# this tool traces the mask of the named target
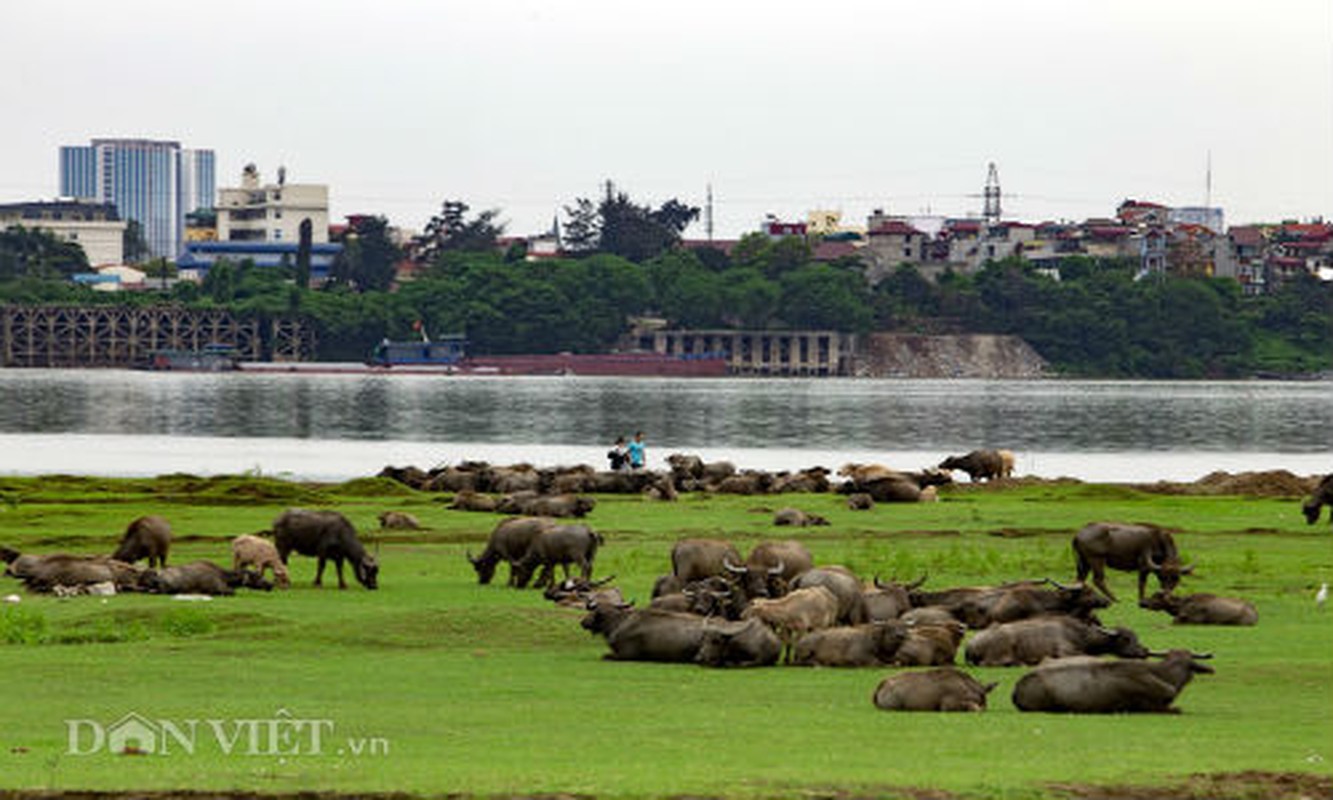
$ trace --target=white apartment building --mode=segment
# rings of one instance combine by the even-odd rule
[[[217,217],[217,238],[219,242],[299,242],[299,229],[303,220],[310,219],[312,226],[312,244],[328,244],[328,186],[319,184],[294,184],[285,182],[285,169],[279,167],[277,183],[261,185],[258,169],[252,163],[243,169],[241,186],[237,188],[222,188],[218,190]]]
[[[29,229],[42,229],[61,239],[78,245],[83,249],[90,266],[119,265],[124,262],[124,237],[128,222],[120,218],[114,205],[107,203],[82,202],[75,200],[15,203],[0,205],[0,230],[20,226]]]

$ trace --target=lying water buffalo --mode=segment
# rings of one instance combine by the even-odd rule
[[[1169,592],[1178,585],[1181,577],[1192,572],[1193,565],[1181,565],[1174,540],[1170,533],[1155,525],[1106,522],[1095,522],[1087,525],[1075,534],[1072,544],[1076,557],[1077,578],[1082,583],[1091,571],[1094,584],[1112,601],[1117,600],[1105,583],[1105,567],[1126,571],[1138,571],[1138,600],[1144,600],[1147,577],[1150,573],[1156,575],[1162,590]]]
[[[1195,654],[1185,650],[1171,650],[1158,662],[1111,660],[1082,656],[1048,661],[1022,676],[1016,684],[1012,694],[1013,704],[1022,711],[1069,712],[1076,713],[1159,712],[1178,713],[1171,704],[1196,673],[1214,673],[1213,668],[1199,661],[1210,658],[1211,654]]]
[[[1080,655],[1112,654],[1124,658],[1143,659],[1149,654],[1131,630],[1122,627],[1108,629],[1066,616],[1050,616],[1021,620],[993,626],[977,633],[965,646],[966,663],[982,666],[1036,665],[1046,658],[1057,658]]]
[[[1217,625],[1228,625],[1247,626],[1257,624],[1258,616],[1256,608],[1249,602],[1238,598],[1222,597],[1206,593],[1179,596],[1166,592],[1159,591],[1140,603],[1141,608],[1164,611],[1172,615],[1176,624]]]
[[[1014,465],[1014,456],[1009,450],[978,449],[961,456],[950,456],[940,463],[938,468],[944,470],[961,470],[967,473],[973,482],[1003,477],[1009,477],[1012,473]]]
[[[366,589],[377,589],[378,564],[374,556],[368,553],[358,538],[354,526],[346,517],[336,511],[315,511],[300,509],[288,509],[275,520],[272,527],[275,545],[285,566],[291,552],[318,558],[318,563],[314,586],[321,586],[326,561],[332,560],[336,568],[340,590],[346,588],[343,570],[344,559],[351,562],[357,579]]]
[[[981,684],[969,675],[951,666],[934,669],[901,673],[884,679],[877,687],[872,698],[875,706],[883,710],[914,711],[983,711],[986,707],[986,695],[999,684],[995,683]]]
[[[710,622],[705,625],[699,650],[696,656],[696,662],[702,665],[716,667],[736,667],[769,666],[777,663],[782,651],[782,645],[775,633],[760,621],[752,619],[738,622]]]
[[[795,641],[802,635],[811,631],[831,627],[836,623],[838,606],[837,599],[829,590],[821,586],[797,590],[777,599],[762,598],[754,599],[741,615],[743,619],[755,618],[772,628],[783,642],[790,660],[790,651]]]
[[[690,663],[696,661],[703,639],[705,619],[694,615],[651,609],[634,609],[628,604],[611,604],[589,603],[587,613],[580,625],[591,633],[604,635],[610,650],[603,658],[614,660],[649,661]]]
[[[954,664],[958,648],[966,632],[966,626],[958,622],[941,624],[908,624],[906,637],[895,654],[893,663],[900,666],[935,666]]]
[[[908,625],[894,620],[853,626],[832,627],[807,633],[797,640],[792,657],[792,664],[804,666],[859,667],[892,664],[898,650],[908,636]]]
[[[141,559],[147,558],[149,567],[165,567],[172,537],[170,524],[163,518],[155,515],[149,515],[136,518],[128,526],[116,550],[110,558],[127,563],[133,563]]]
[[[789,586],[794,589],[822,586],[830,591],[838,601],[837,623],[841,625],[859,625],[870,621],[860,581],[848,571],[841,568],[831,568],[823,567],[808,570],[796,576]]]
[[[867,616],[870,621],[881,621],[899,618],[904,612],[911,608],[910,592],[916,590],[925,580],[924,575],[919,581],[909,584],[902,584],[895,581],[883,582],[876,576],[873,580],[873,588],[864,588],[862,594]]]
[[[1044,615],[1063,614],[1086,620],[1093,620],[1093,611],[1110,606],[1109,601],[1085,584],[1063,585],[1048,580],[1053,588],[1028,585],[1019,585],[999,590],[975,607],[982,625],[1011,622]]]
[[[40,592],[52,592],[58,587],[76,587],[111,582],[118,591],[135,591],[138,587],[141,569],[130,564],[103,556],[87,556],[64,554],[16,555],[10,562],[6,572],[24,583],[29,590]]]
[[[1318,521],[1323,505],[1333,509],[1333,473],[1323,477],[1317,485],[1311,497],[1303,503],[1302,510],[1308,524],[1313,524]],[[1333,511],[1330,511],[1330,522],[1333,523]]]
[[[723,540],[707,539],[683,539],[674,544],[671,554],[673,574],[681,585],[719,575],[724,574],[726,561],[737,562],[741,561],[739,553],[732,544]]]
[[[257,573],[246,570],[228,570],[205,559],[182,565],[145,570],[140,579],[140,588],[146,592],[162,594],[193,594],[229,596],[235,594],[236,588],[249,588],[267,591],[272,590],[274,584]]]
[[[526,587],[534,572],[541,567],[541,572],[534,584],[534,588],[542,588],[553,582],[555,566],[562,566],[566,578],[570,578],[570,565],[576,565],[585,581],[590,579],[597,550],[604,539],[585,525],[573,525],[551,525],[541,530],[532,540],[527,551],[519,561],[513,563],[515,585],[519,588]]]
[[[503,561],[510,563],[509,586],[517,586],[517,572],[514,565],[526,555],[532,542],[540,532],[555,524],[552,520],[540,517],[517,517],[503,520],[493,529],[485,549],[480,556],[473,557],[470,551],[465,554],[477,573],[479,584],[489,584],[499,563]]]

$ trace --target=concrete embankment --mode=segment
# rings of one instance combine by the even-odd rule
[[[965,378],[1026,379],[1049,376],[1049,365],[1022,338],[1005,335],[929,335],[886,333],[873,333],[861,338],[852,372],[859,377],[906,378]]]

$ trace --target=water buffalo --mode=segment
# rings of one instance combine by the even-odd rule
[[[934,666],[947,665],[955,663],[957,651],[966,631],[966,626],[959,622],[948,624],[908,624],[906,637],[895,654],[893,663],[900,666]]]
[[[671,559],[674,577],[683,585],[690,582],[724,574],[726,561],[737,562],[741,561],[739,553],[732,544],[723,540],[707,539],[684,539],[675,543],[671,552]]]
[[[242,587],[270,591],[274,585],[257,573],[246,570],[228,570],[209,561],[201,560],[181,565],[147,570],[141,575],[139,583],[141,589],[146,592],[161,594],[193,594],[229,596],[235,594],[236,588]]]
[[[597,603],[619,603],[624,601],[623,595],[618,588],[613,587],[606,589],[602,588],[615,579],[614,574],[595,582],[581,577],[571,577],[558,582],[553,582],[543,591],[543,597],[559,605],[570,607],[576,606],[586,608],[590,601]]]
[[[562,566],[567,579],[570,574],[570,565],[577,565],[584,580],[590,579],[597,550],[604,539],[585,525],[573,525],[552,525],[542,529],[532,541],[523,557],[512,565],[517,588],[525,588],[534,573],[540,566],[541,572],[534,584],[534,588],[541,588],[553,582],[555,566]]]
[[[967,674],[952,667],[942,667],[936,669],[900,673],[886,678],[877,686],[872,699],[877,708],[888,711],[983,711],[986,707],[986,695],[999,684],[995,683],[982,684]]]
[[[116,550],[110,558],[130,564],[146,557],[149,567],[165,567],[172,536],[170,524],[163,518],[155,515],[147,515],[135,519],[128,525]]]
[[[1014,687],[1011,700],[1020,711],[1091,713],[1146,712],[1179,713],[1171,704],[1196,673],[1213,674],[1213,668],[1199,661],[1210,658],[1211,654],[1195,654],[1185,650],[1171,650],[1158,662],[1111,660],[1082,656],[1047,661],[1021,677]]]
[[[792,664],[805,666],[861,667],[891,664],[908,634],[908,626],[904,623],[894,620],[851,626],[834,627],[813,631],[802,636],[796,642],[792,658]]]
[[[1181,576],[1192,573],[1192,565],[1181,566],[1174,540],[1170,533],[1157,526],[1149,524],[1128,524],[1109,522],[1095,522],[1087,525],[1075,534],[1072,544],[1076,557],[1077,579],[1083,582],[1091,571],[1094,584],[1112,601],[1117,600],[1105,583],[1105,567],[1126,571],[1138,571],[1138,600],[1144,599],[1147,576],[1151,573],[1156,575],[1162,590],[1169,592],[1179,584]]]
[[[499,563],[503,561],[510,563],[509,586],[517,586],[517,572],[514,565],[526,555],[532,542],[541,531],[555,524],[551,519],[537,517],[520,517],[503,520],[493,529],[485,549],[480,556],[475,557],[468,551],[466,556],[476,571],[480,585],[489,584]]]
[[[735,622],[710,622],[705,625],[700,647],[695,661],[702,665],[716,667],[736,667],[769,666],[777,663],[782,651],[782,643],[771,629],[757,619]]]
[[[111,582],[118,591],[133,591],[137,589],[142,570],[131,564],[103,556],[84,556],[59,553],[44,555],[16,555],[10,562],[6,572],[24,583],[29,590],[40,592],[56,591],[56,587],[74,587]]]
[[[781,508],[775,513],[773,522],[774,526],[792,526],[796,527],[819,526],[826,526],[830,524],[827,519],[817,514],[809,513],[793,507]]]
[[[867,616],[870,621],[882,621],[900,618],[903,613],[911,608],[910,592],[916,590],[925,580],[924,575],[919,581],[909,584],[903,584],[893,581],[887,583],[883,582],[876,576],[873,580],[873,587],[863,589],[862,594]]]
[[[593,510],[596,504],[595,498],[572,494],[544,495],[533,492],[520,492],[503,498],[497,505],[497,510],[503,513],[514,513],[529,516],[562,517],[583,517]]]
[[[746,598],[767,597],[779,597],[787,591],[790,582],[798,575],[811,569],[813,565],[813,558],[808,549],[799,541],[787,540],[760,543],[754,547],[744,565],[737,564],[728,559],[724,564],[725,569],[734,576]]]
[[[1311,497],[1302,504],[1302,510],[1308,524],[1313,524],[1318,521],[1323,505],[1333,509],[1333,472],[1322,478],[1317,485]],[[1330,511],[1330,522],[1333,523],[1333,511]]]
[[[999,590],[974,606],[985,625],[1008,622],[1045,615],[1058,614],[1073,616],[1085,620],[1092,620],[1094,610],[1108,607],[1111,602],[1083,583],[1070,586],[1062,585],[1050,580],[1053,590],[1030,585],[1020,585]]]
[[[837,623],[843,625],[859,625],[870,621],[861,583],[854,575],[844,569],[822,567],[808,570],[798,575],[790,584],[791,589],[822,586],[830,591],[838,599]]]
[[[1249,602],[1238,598],[1224,597],[1203,593],[1181,596],[1159,591],[1139,603],[1145,609],[1169,612],[1176,624],[1249,626],[1258,623],[1257,609]]]
[[[448,507],[455,510],[489,513],[497,511],[498,503],[495,498],[487,494],[482,494],[470,489],[463,489],[456,493]]]
[[[377,589],[378,563],[374,556],[368,553],[358,538],[355,528],[346,517],[335,511],[316,511],[300,509],[287,509],[273,522],[274,543],[285,566],[292,552],[318,558],[318,563],[314,586],[321,586],[325,563],[331,560],[335,564],[340,589],[346,589],[342,563],[346,560],[353,564],[355,577],[366,589]]]
[[[1013,455],[1009,451],[992,449],[978,449],[961,456],[950,456],[939,464],[938,468],[942,470],[960,470],[967,473],[971,481],[975,482],[1008,476],[1012,474],[1014,463]]]
[[[1059,658],[1078,655],[1112,654],[1124,658],[1143,659],[1148,653],[1131,629],[1120,627],[1108,629],[1067,616],[1048,616],[998,624],[978,632],[965,646],[965,658],[968,664],[983,666],[1010,666],[1039,664],[1044,658]]]
[[[908,591],[913,608],[940,607],[948,611],[950,615],[973,628],[984,628],[990,624],[993,607],[1011,592],[1032,589],[1041,589],[1050,582],[1043,579],[1018,581],[995,586],[979,586],[957,587],[941,590],[923,591],[918,587]]]
[[[381,528],[397,530],[419,530],[421,526],[420,522],[412,513],[399,511],[383,511],[377,517]]]
[[[836,621],[838,604],[835,596],[827,589],[821,586],[797,590],[777,599],[761,598],[753,600],[741,615],[742,619],[756,618],[773,629],[783,642],[790,661],[790,650],[796,639],[808,632],[833,626]]]
[[[634,609],[628,604],[608,604],[590,603],[587,614],[580,625],[591,633],[604,635],[610,650],[603,658],[614,660],[652,661],[690,663],[695,661],[702,643],[705,625],[705,619],[694,615],[650,609]]]

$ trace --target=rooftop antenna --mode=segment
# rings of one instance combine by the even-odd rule
[[[707,240],[712,243],[714,234],[713,219],[713,198],[711,182],[707,186],[705,213],[705,224]]]
[[[983,216],[988,223],[993,225],[999,223],[1002,215],[1001,208],[1001,190],[996,166],[994,162],[989,162],[988,173],[983,193],[984,203]]]
[[[1207,152],[1206,180],[1205,208],[1211,208],[1211,150],[1209,149]]]

